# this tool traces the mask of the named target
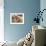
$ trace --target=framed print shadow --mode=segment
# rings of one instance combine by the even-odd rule
[[[24,24],[24,13],[10,13],[10,24]]]

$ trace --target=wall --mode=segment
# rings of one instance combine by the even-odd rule
[[[31,29],[32,25],[36,24],[37,23],[33,22],[34,17],[38,16],[34,13],[37,12],[40,10],[40,0],[4,0],[4,30],[5,40],[10,41],[17,41],[21,38],[25,36]],[[25,18],[24,22],[25,20],[24,24],[20,25],[22,24],[18,25],[17,24],[11,25],[10,22],[10,13],[13,12],[23,12],[24,14],[24,20]]]
[[[44,22],[40,21],[40,25],[45,26],[46,28],[46,11],[44,11],[42,17],[43,17],[43,21]],[[40,7],[41,11],[44,9],[46,9],[46,0],[41,0],[40,3]]]
[[[4,4],[3,1],[5,0],[0,0],[0,42],[4,41],[4,7],[3,9]]]

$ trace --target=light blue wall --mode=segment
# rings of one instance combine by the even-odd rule
[[[45,26],[46,28],[46,11],[44,11],[42,17],[43,17],[43,21],[44,22],[40,21],[40,25]],[[40,3],[40,7],[41,11],[44,9],[46,9],[46,0],[41,0]]]
[[[36,16],[35,12],[38,11],[39,11],[40,7],[40,0],[4,0],[4,26],[5,36],[5,40],[12,41],[17,41],[21,38],[25,36],[31,29],[32,25],[36,24],[33,22],[34,17],[36,17]],[[20,25],[15,24],[13,25],[10,24],[10,13],[13,12],[23,12],[24,14],[24,16],[25,20],[23,21],[25,21],[24,24]]]

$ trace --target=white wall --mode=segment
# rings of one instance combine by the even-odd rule
[[[4,5],[4,1],[2,0],[0,0],[0,42],[4,41],[4,7],[3,9]]]

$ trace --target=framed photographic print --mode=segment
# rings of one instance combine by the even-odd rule
[[[10,24],[24,24],[24,13],[10,13]]]

